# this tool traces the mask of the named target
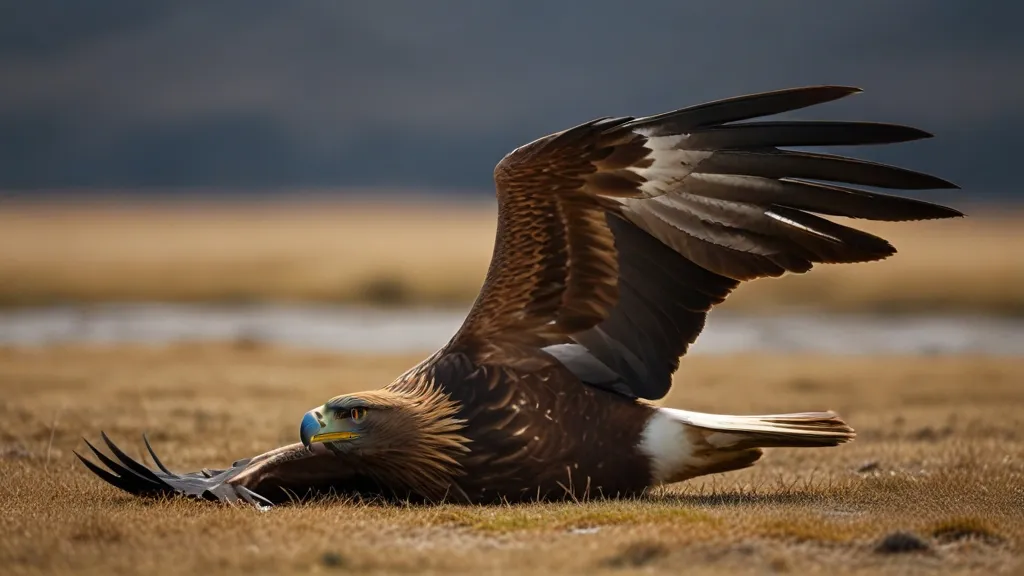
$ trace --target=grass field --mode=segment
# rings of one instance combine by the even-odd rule
[[[421,357],[350,356],[241,344],[183,344],[149,348],[133,346],[0,349],[0,573],[83,573],[232,574],[251,573],[533,573],[844,574],[1023,573],[1024,534],[1024,358],[956,357],[696,356],[687,359],[667,404],[708,411],[742,413],[831,408],[841,412],[860,433],[856,442],[838,448],[770,451],[754,469],[692,481],[639,501],[500,507],[388,507],[334,502],[265,511],[183,501],[150,502],[133,499],[89,475],[71,453],[84,448],[81,435],[96,439],[101,428],[137,456],[145,430],[172,470],[217,466],[296,439],[300,414],[332,395],[381,386]]]
[[[418,203],[414,205],[350,203],[290,204],[16,204],[0,204],[0,305],[28,305],[67,302],[138,301],[142,300],[243,302],[273,300],[350,302],[381,304],[463,304],[475,297],[485,274],[494,239],[495,207],[491,204]],[[724,306],[749,311],[777,310],[793,306],[836,310],[901,312],[946,311],[1024,314],[1024,251],[1009,248],[1024,244],[1024,212],[983,210],[965,219],[915,223],[855,223],[890,239],[901,253],[886,261],[852,266],[821,266],[808,274],[758,282],[742,287]]]

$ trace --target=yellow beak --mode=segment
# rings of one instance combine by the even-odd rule
[[[342,440],[348,440],[356,438],[359,436],[357,433],[349,431],[341,431],[337,432],[331,432],[313,435],[310,439],[310,442],[330,442]]]

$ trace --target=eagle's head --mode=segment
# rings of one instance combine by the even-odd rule
[[[424,494],[446,489],[453,478],[461,473],[458,456],[467,451],[467,440],[461,433],[465,422],[457,417],[458,406],[444,394],[432,389],[396,392],[386,389],[338,396],[306,413],[300,423],[300,439],[308,449],[320,444],[359,468],[391,485],[401,485]]]
[[[407,395],[380,391],[338,396],[305,414],[300,425],[300,439],[308,447],[315,443],[322,443],[339,452],[357,453],[367,456],[388,451],[421,440],[422,430],[432,417],[429,410],[435,406],[425,406]]]

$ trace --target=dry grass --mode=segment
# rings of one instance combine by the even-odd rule
[[[448,203],[409,205],[325,204],[174,204],[161,206],[97,204],[10,204],[0,207],[0,304],[19,305],[72,301],[214,301],[295,300],[340,302],[462,304],[474,298],[485,274],[494,238],[494,204],[458,206]],[[943,310],[1024,313],[1024,251],[1008,248],[1024,243],[1024,214],[1018,213],[981,213],[964,220],[898,224],[856,223],[891,239],[901,253],[885,262],[846,266],[823,266],[807,275],[757,282],[742,289],[725,304],[732,309],[775,310],[783,306],[807,306],[840,310],[904,311]]]
[[[857,442],[835,449],[773,451],[754,469],[690,482],[640,501],[500,507],[387,507],[334,502],[265,512],[184,501],[150,502],[133,499],[99,482],[73,460],[71,450],[84,448],[79,435],[96,436],[101,428],[139,454],[138,435],[145,429],[173,469],[218,465],[295,439],[299,415],[333,394],[380,386],[420,357],[348,356],[247,345],[190,344],[165,347],[64,347],[0,350],[0,572],[7,573],[390,573],[773,573],[1020,573],[1024,538],[1024,359],[975,357],[690,357],[667,404],[726,413],[832,408],[842,412],[860,432]]]

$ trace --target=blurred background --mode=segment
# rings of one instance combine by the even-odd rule
[[[968,213],[967,220],[863,226],[892,240],[901,253],[883,263],[818,268],[810,274],[755,282],[731,297],[694,350],[708,352],[770,347],[842,350],[999,351],[1024,354],[1024,210],[1017,176],[1024,118],[1024,37],[1017,26],[1024,8],[1008,3],[989,13],[967,3],[869,0],[855,3],[802,1],[683,2],[393,1],[349,2],[42,0],[3,4],[0,30],[0,343],[203,339],[268,340],[345,349],[420,349],[441,345],[457,327],[483,280],[494,236],[493,165],[522,143],[599,116],[644,115],[746,93],[822,83],[860,86],[866,93],[791,115],[799,118],[872,120],[910,124],[936,134],[930,141],[855,150],[857,156],[929,172],[959,183],[963,191],[919,193],[917,197],[949,204]]]

